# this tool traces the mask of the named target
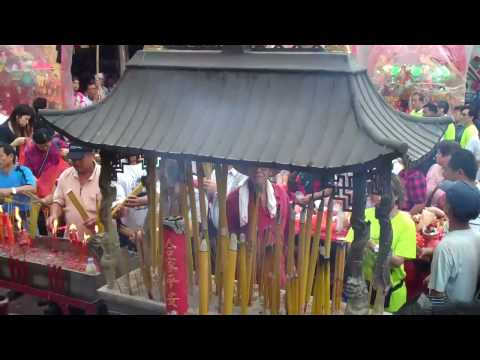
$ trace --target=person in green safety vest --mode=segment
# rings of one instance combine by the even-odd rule
[[[470,149],[473,143],[478,139],[479,135],[478,131],[473,121],[473,114],[469,106],[464,105],[455,107],[454,118],[455,120],[455,124],[450,124],[445,133],[443,140],[458,141],[463,149]]]

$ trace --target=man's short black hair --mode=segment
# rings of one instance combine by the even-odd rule
[[[458,105],[454,107],[454,111],[462,111],[464,106],[465,105]]]
[[[454,171],[462,170],[465,175],[469,180],[474,181],[476,180],[477,170],[478,172],[478,166],[475,157],[472,152],[464,149],[461,149],[454,152],[451,156],[451,158],[448,166]]]
[[[436,104],[431,102],[428,103],[423,106],[424,110],[426,108],[433,113],[437,114],[438,113],[438,109]]]
[[[39,145],[41,145],[45,144],[50,141],[52,140],[51,132],[45,128],[40,128],[36,130],[35,130],[32,137],[34,142]]]
[[[14,148],[9,144],[1,142],[0,143],[0,149],[3,149],[4,153],[8,156],[9,155],[13,155],[13,161],[15,161],[16,157],[16,152]]]
[[[463,113],[466,110],[468,110],[468,114],[470,117],[474,117],[475,115],[474,110],[468,105],[464,105],[457,107],[459,108],[458,110]]]
[[[450,107],[447,101],[441,100],[442,101],[438,101],[437,104],[438,109],[443,109],[443,113],[446,114],[449,112]]]
[[[458,143],[454,141],[444,140],[439,143],[437,148],[438,150],[442,156],[447,156],[451,155],[455,152],[462,149],[459,143]]]

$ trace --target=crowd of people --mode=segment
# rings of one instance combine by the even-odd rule
[[[419,296],[427,296],[434,308],[440,308],[450,302],[473,303],[477,292],[480,263],[480,192],[478,186],[478,167],[480,160],[480,137],[475,123],[476,113],[468,105],[457,106],[451,110],[447,101],[426,102],[424,94],[416,93],[412,96],[411,115],[431,117],[451,115],[455,122],[449,126],[442,140],[438,145],[435,159],[427,166],[412,167],[407,158],[396,160],[392,180],[392,196],[394,200],[390,215],[393,233],[391,265],[391,287],[387,296],[386,309],[394,313]],[[47,107],[46,99],[38,98],[31,105],[19,104],[0,127],[0,202],[11,196],[19,208],[21,215],[27,223],[32,193],[41,204],[42,210],[38,223],[38,233],[44,235],[50,233],[56,222],[67,227],[75,223],[80,236],[93,234],[96,230],[98,205],[101,200],[99,181],[101,167],[93,149],[69,143],[64,137],[48,128],[37,112]],[[320,181],[310,174],[302,172],[275,171],[267,168],[242,167],[234,168],[230,166],[227,177],[227,213],[229,230],[233,232],[246,232],[254,192],[259,194],[259,242],[268,248],[272,239],[264,236],[266,228],[273,228],[276,216],[279,210],[282,230],[287,233],[290,202],[302,206],[332,194]],[[139,153],[124,160],[123,172],[118,174],[116,205],[123,204],[116,216],[121,246],[136,251],[133,239],[134,230],[143,226],[147,213],[148,198],[145,190],[136,195],[131,195],[134,189],[143,183],[146,175]],[[442,241],[434,248],[418,248],[416,240],[418,230],[413,219],[426,211],[434,213],[448,221],[448,228]],[[380,237],[380,225],[375,216],[375,207],[382,199],[372,195],[368,200],[365,217],[371,224],[371,234],[364,261],[365,280],[371,283]],[[81,92],[79,78],[72,78],[76,108],[86,107],[103,100],[113,90],[105,86],[103,74],[99,74],[86,85],[85,93]],[[215,239],[219,225],[217,185],[214,171],[203,183],[208,205],[208,224],[202,224],[211,234],[211,239]],[[174,189],[181,178],[177,162],[169,159],[167,165],[159,170],[158,178],[166,182],[165,186]],[[81,217],[68,195],[69,190],[73,192],[83,205],[88,215],[87,221]],[[419,260],[429,268],[421,273],[416,269]],[[354,239],[351,228],[346,237],[347,242]],[[6,202],[3,210],[9,211]],[[197,190],[197,202],[201,201]],[[212,251],[216,246],[212,240]]]

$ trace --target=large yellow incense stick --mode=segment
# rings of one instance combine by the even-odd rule
[[[297,267],[299,274],[299,280],[300,282],[298,290],[299,292],[298,296],[299,298],[299,313],[303,314],[303,312],[305,301],[305,287],[301,287],[304,282],[303,279],[305,275],[304,270],[305,258],[304,260],[305,254],[305,245],[306,229],[305,225],[307,213],[307,209],[305,208],[301,212],[300,227],[300,234],[298,254],[298,267]]]
[[[241,314],[244,315],[248,314],[248,288],[247,269],[246,246],[246,238],[244,233],[240,234],[239,249],[239,278],[240,300]]]
[[[232,233],[227,254],[227,259],[225,268],[224,289],[224,302],[223,315],[231,315],[233,312],[233,301],[235,280],[235,276],[237,252],[237,235]]]
[[[337,248],[339,251],[339,273],[338,282],[337,303],[337,312],[341,312],[342,297],[343,291],[344,276],[345,270],[345,264],[346,246],[344,242],[341,242]]]
[[[272,308],[272,315],[279,315],[280,305],[281,279],[281,264],[283,256],[283,237],[281,223],[281,216],[280,207],[281,206],[277,205],[277,209],[275,229],[274,262],[274,274],[272,294],[272,299],[273,303]]]
[[[293,313],[292,301],[293,303],[292,290],[292,285],[294,270],[294,261],[295,239],[295,215],[294,204],[290,207],[289,222],[289,228],[287,244],[288,248],[287,257],[287,281],[286,285],[287,311],[288,315]]]
[[[38,219],[41,207],[41,203],[32,200],[31,204],[30,221],[29,225],[29,229],[30,237],[33,238],[36,236],[38,223]]]
[[[216,172],[219,207],[219,223],[220,235],[218,240],[220,243],[220,264],[217,264],[217,269],[220,273],[218,284],[219,288],[218,294],[219,304],[219,311],[221,311],[222,295],[223,282],[224,278],[224,273],[226,269],[226,261],[229,235],[228,234],[228,228],[226,210],[226,201],[228,165],[216,165]]]
[[[193,182],[192,165],[190,161],[187,161],[186,166],[186,181],[188,189],[190,212],[192,224],[193,246],[195,263],[194,266],[195,271],[198,272],[199,254],[200,240],[198,220],[195,192]]]
[[[314,207],[313,200],[309,205],[307,211],[307,216],[305,228],[305,250],[304,261],[302,273],[303,275],[302,279],[303,283],[301,284],[302,290],[302,295],[305,299],[305,306],[310,300],[310,295],[312,294],[307,293],[307,288],[308,274],[310,255],[311,240],[312,218]]]
[[[257,266],[257,234],[258,214],[260,198],[258,191],[255,191],[255,194],[251,194],[250,200],[253,198],[253,202],[249,200],[249,210],[248,235],[247,240],[251,249],[247,258],[248,265],[248,269],[247,276],[249,283],[248,292],[249,290],[249,303],[251,303],[255,286],[256,281],[255,270]]]
[[[89,218],[87,211],[86,211],[84,206],[81,202],[76,196],[73,191],[74,190],[71,190],[67,192],[67,195],[70,200],[79,213],[82,218],[83,221],[87,221]]]
[[[307,303],[312,293],[313,282],[316,271],[316,267],[318,262],[319,250],[320,246],[321,226],[323,219],[324,200],[322,197],[317,213],[317,220],[313,239],[312,250],[310,255],[308,275],[307,284],[307,295],[306,299]]]
[[[313,298],[311,313],[313,315],[320,315],[321,311],[320,310],[322,294],[321,293],[321,265],[319,265],[315,268],[317,268],[315,277],[314,281]]]
[[[197,176],[198,180],[199,200],[200,206],[201,228],[201,237],[207,242],[207,246],[209,253],[208,260],[209,274],[213,273],[212,272],[212,267],[210,253],[211,246],[208,231],[208,217],[207,206],[205,201],[206,195],[204,187],[204,179],[205,175],[204,168],[204,163],[197,163]],[[210,299],[212,289],[211,276],[210,274],[209,279],[209,297]]]
[[[332,303],[332,313],[335,314],[337,313],[337,301],[339,282],[339,252],[338,243],[335,249],[335,261],[333,282]]]
[[[160,274],[160,269],[158,269],[159,259],[158,225],[157,202],[158,198],[156,188],[156,160],[157,160],[156,156],[149,155],[146,156],[147,168],[147,181],[148,207],[149,238],[150,242],[149,247],[150,252],[149,257],[150,261],[149,264],[154,269],[154,273],[159,276]],[[153,277],[157,280],[160,281],[159,277]]]
[[[331,196],[328,203],[327,212],[326,230],[325,247],[325,270],[324,274],[325,278],[325,293],[324,312],[327,316],[331,313],[330,300],[330,256],[332,236],[333,207],[335,199]]]
[[[184,219],[185,237],[186,241],[187,259],[188,274],[189,290],[191,294],[193,291],[193,256],[191,238],[190,225],[188,208],[187,201],[187,192],[185,183],[181,180],[179,188],[180,192],[180,202],[181,212]]]
[[[208,314],[209,302],[209,287],[210,277],[208,265],[208,259],[209,255],[208,246],[205,239],[200,243],[199,256],[199,304],[199,314],[204,315]]]
[[[101,220],[100,207],[100,203],[99,199],[96,199],[96,224],[98,228],[98,232],[100,233],[104,233],[105,231],[104,226]]]
[[[112,217],[114,217],[122,207],[123,207],[130,196],[138,196],[142,191],[144,187],[145,186],[141,183],[137,185],[132,191],[124,200],[117,204],[116,204],[112,210]]]

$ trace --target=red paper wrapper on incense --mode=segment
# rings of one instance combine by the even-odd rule
[[[186,262],[186,242],[184,233],[178,234],[168,226],[164,226],[164,255],[166,291],[166,305],[167,313],[170,314],[182,315],[186,313],[188,309],[187,267]]]

